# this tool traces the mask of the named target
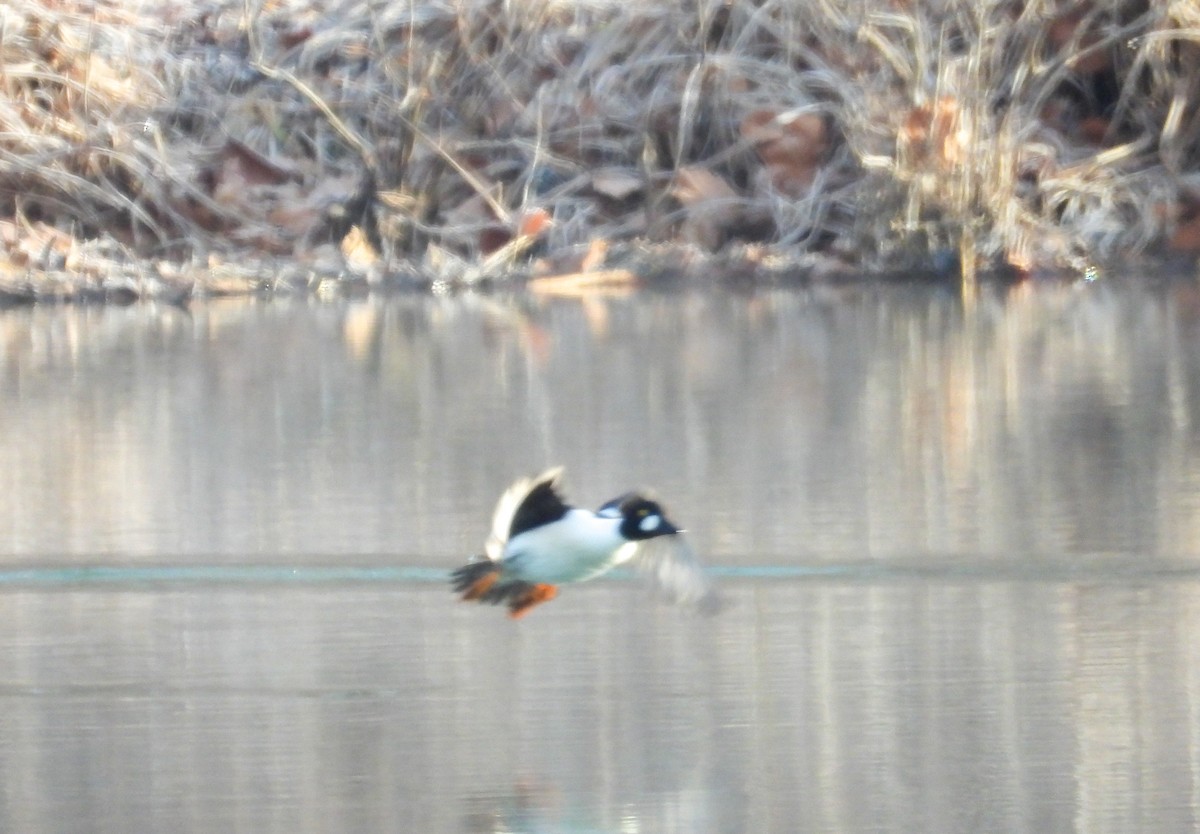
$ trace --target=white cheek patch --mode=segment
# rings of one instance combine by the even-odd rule
[[[661,517],[656,514],[650,514],[641,520],[638,526],[641,531],[646,532],[650,532],[661,527]]]

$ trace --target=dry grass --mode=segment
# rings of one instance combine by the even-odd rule
[[[1075,269],[1142,251],[1200,251],[1200,15],[1194,4],[1075,0],[1064,2],[702,0],[667,9],[656,3],[546,0],[202,0],[189,4],[10,0],[0,8],[0,278],[10,290],[36,293],[43,275],[60,284],[136,295],[294,288],[341,280],[383,282],[400,275],[466,281],[519,273],[576,273],[597,240],[608,243],[606,259],[587,268],[622,267],[645,252],[702,265],[711,253],[760,271],[816,265],[818,271],[914,269],[962,259],[966,268]]]

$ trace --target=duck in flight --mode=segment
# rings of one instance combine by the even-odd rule
[[[662,592],[674,601],[715,611],[716,595],[680,529],[670,521],[659,503],[635,491],[607,501],[596,512],[567,505],[558,489],[562,467],[513,483],[501,496],[494,511],[491,533],[485,545],[485,555],[452,572],[453,589],[465,600],[507,605],[512,618],[520,618],[537,605],[557,596],[557,585],[594,579],[620,564],[632,564],[649,575]]]

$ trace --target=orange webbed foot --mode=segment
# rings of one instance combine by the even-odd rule
[[[509,616],[513,619],[520,619],[534,607],[552,599],[557,595],[557,586],[550,584],[534,584],[518,596],[513,598],[509,604],[510,610]]]

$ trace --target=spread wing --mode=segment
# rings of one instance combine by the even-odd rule
[[[493,514],[492,529],[485,546],[485,551],[489,559],[497,561],[503,557],[504,548],[508,540],[527,530],[562,518],[569,509],[558,491],[558,481],[563,471],[563,467],[554,467],[533,478],[523,478],[516,481],[501,495]]]
[[[714,614],[722,608],[722,601],[713,584],[712,580],[704,570],[690,544],[682,533],[653,538],[639,543],[630,563],[640,572],[649,577],[658,592],[672,602],[692,608],[706,614]]]

